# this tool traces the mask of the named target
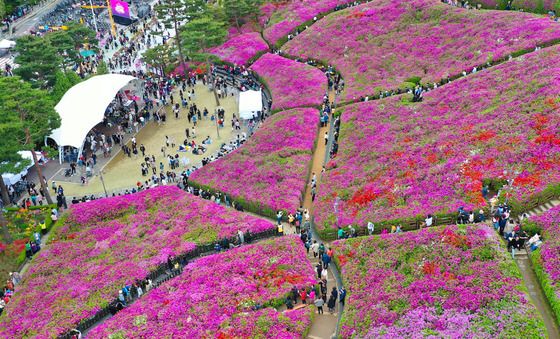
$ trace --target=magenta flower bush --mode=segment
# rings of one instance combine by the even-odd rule
[[[223,44],[217,47],[213,48],[210,52],[225,61],[238,65],[246,65],[249,60],[257,55],[257,54],[268,50],[268,46],[262,38],[260,33],[256,32],[251,32],[238,35],[235,35],[230,38]]]
[[[281,305],[293,286],[302,287],[310,286],[316,283],[314,271],[299,238],[295,236],[286,236],[279,238],[241,247],[223,253],[200,258],[188,264],[181,275],[157,288],[89,333],[90,338],[106,338],[112,335],[122,335],[126,337],[151,337],[220,338],[301,338],[310,324],[310,310],[279,312],[272,307]],[[260,305],[266,308],[256,311],[252,310],[254,305]]]
[[[275,54],[267,53],[258,59],[250,68],[256,72],[267,85],[272,94],[272,110],[281,110],[292,108],[310,106],[318,106],[322,103],[324,95],[327,89],[327,79],[323,72],[312,66],[285,58]]]
[[[468,210],[486,205],[481,193],[484,179],[499,181],[514,178],[513,201],[522,204],[551,185],[560,184],[560,121],[558,92],[560,88],[560,79],[554,75],[560,53],[560,47],[550,47],[453,82],[425,94],[422,103],[411,103],[411,94],[351,105],[343,107],[338,156],[329,165],[323,180],[326,184],[319,187],[315,216],[318,228],[328,228],[335,225],[336,216],[333,207],[334,202],[339,198],[338,216],[343,227],[351,223],[363,226],[370,222],[422,216],[439,212],[453,212],[462,206]]]
[[[342,338],[414,338],[418,337],[449,338],[545,338],[546,330],[538,312],[530,301],[515,263],[511,260],[494,231],[487,226],[482,225],[452,226],[424,229],[420,231],[358,238],[334,242],[333,246],[336,260],[341,268],[345,286],[348,292],[340,330]]]
[[[528,11],[537,12],[544,12],[557,9],[560,4],[558,0],[512,0],[512,7],[518,9],[523,9]],[[484,8],[495,9],[504,9],[505,3],[497,0],[476,0],[469,3],[473,5],[480,3]]]
[[[318,128],[319,118],[317,110],[310,108],[302,108],[277,113],[268,119],[242,147],[227,156],[211,163],[194,172],[189,178],[190,182],[226,193],[236,200],[242,202],[246,209],[250,205],[259,206],[251,210],[271,215],[277,210],[293,211],[298,208],[304,192]]]
[[[269,43],[274,44],[278,41],[294,31],[296,27],[316,17],[320,14],[334,10],[336,6],[347,4],[353,0],[326,0],[318,1],[306,0],[300,1],[293,0],[277,3],[269,2],[261,6],[262,16],[261,21],[270,20],[265,26],[264,35]]]
[[[314,25],[283,46],[283,51],[293,56],[318,59],[333,65],[341,72],[346,84],[344,98],[350,100],[388,90],[410,85],[410,78],[419,77],[423,83],[431,83],[472,69],[487,62],[505,57],[519,50],[532,49],[537,45],[560,38],[560,25],[546,18],[525,13],[504,11],[475,11],[458,8],[430,0],[396,1],[382,0],[368,3],[331,14]]]
[[[557,320],[560,316],[560,239],[559,235],[560,231],[560,206],[556,206],[540,215],[530,217],[530,222],[534,222],[542,231],[543,243],[539,250],[532,252],[531,257],[539,280],[557,318]]]
[[[234,211],[205,200],[187,194],[176,187],[165,186],[130,195],[98,200],[73,206],[65,222],[57,231],[56,240],[37,255],[13,299],[6,308],[0,320],[0,336],[6,338],[29,337],[52,337],[72,327],[79,321],[92,315],[117,297],[119,289],[126,284],[145,278],[150,271],[166,261],[168,256],[180,254],[195,249],[195,243],[209,242],[226,236],[232,236],[240,229],[255,233],[274,228],[271,222]]]

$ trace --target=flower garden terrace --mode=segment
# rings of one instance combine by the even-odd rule
[[[219,338],[235,337],[246,338],[299,338],[304,337],[311,323],[311,307],[282,312],[276,310],[284,301],[294,286],[301,288],[312,286],[316,283],[315,274],[310,262],[306,256],[304,247],[297,236],[287,236],[276,239],[267,240],[198,259],[188,264],[180,276],[151,291],[148,295],[116,315],[89,333],[88,338],[105,338],[121,334],[125,337],[152,337],[156,335],[160,337]]]
[[[333,243],[335,261],[341,268],[345,285],[348,289],[348,299],[342,319],[340,335],[344,338],[410,338],[429,336],[451,338],[541,338],[546,337],[546,331],[541,318],[531,301],[516,264],[503,250],[496,233],[487,226],[488,225],[449,226],[426,229],[420,231],[340,240]]]
[[[1,337],[52,337],[72,328],[81,320],[91,317],[114,300],[117,291],[127,283],[143,279],[165,262],[170,255],[177,256],[192,252],[200,245],[213,244],[219,239],[232,237],[240,230],[249,231],[253,234],[276,230],[274,224],[266,220],[256,218],[190,195],[175,187],[163,186],[138,193],[114,198],[110,198],[74,205],[63,222],[56,229],[50,244],[37,255],[12,300],[5,309],[0,321],[2,325],[0,331]]]
[[[483,184],[488,183],[498,190],[511,175],[515,181],[510,203],[514,208],[514,213],[522,211],[543,197],[558,196],[560,179],[559,98],[560,78],[557,72],[557,62],[560,58],[560,47],[554,46],[513,60],[490,69],[473,74],[427,93],[421,103],[412,103],[409,95],[405,95],[346,106],[341,110],[342,123],[338,156],[327,165],[325,184],[319,192],[315,213],[315,221],[318,229],[328,233],[336,224],[365,226],[368,221],[378,222],[391,220],[396,223],[433,214],[453,213],[462,206],[469,210],[486,207],[486,202],[482,196]],[[339,198],[338,215],[333,211],[332,206]]]
[[[452,7],[435,0],[387,1],[370,2],[330,14],[310,27],[282,46],[282,51],[293,56],[316,59],[337,68],[345,79],[346,85],[343,101],[357,100],[361,96],[374,95],[381,91],[413,86],[420,80],[425,84],[432,84],[490,62],[533,49],[537,46],[557,42],[560,37],[560,25],[549,19],[525,13],[497,11],[473,11]]]

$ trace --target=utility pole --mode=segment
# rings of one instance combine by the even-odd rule
[[[100,170],[99,173],[100,180],[102,184],[105,196],[106,197],[108,197],[108,195],[104,181],[103,174],[102,175],[102,170]]]

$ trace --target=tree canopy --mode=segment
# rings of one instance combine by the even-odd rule
[[[214,16],[206,15],[190,21],[183,26],[180,37],[185,49],[187,55],[193,59],[206,61],[212,56],[206,51],[210,48],[219,45],[225,41],[227,34],[227,24]]]
[[[45,43],[43,38],[30,35],[26,35],[18,39],[15,49],[18,54],[14,60],[19,66],[13,71],[17,75],[33,84],[33,87],[40,88],[49,88],[53,86],[55,81],[56,71],[59,70],[63,60],[56,49],[49,43]]]
[[[256,19],[260,13],[260,6],[262,2],[261,0],[223,0],[223,4],[224,12],[229,21],[233,23],[239,30],[245,18],[251,18]]]
[[[48,92],[43,90],[34,88],[28,83],[16,76],[14,77],[0,77],[0,110],[2,113],[0,116],[0,125],[8,125],[12,127],[5,130],[10,134],[4,135],[0,139],[0,149],[13,149],[17,145],[17,151],[35,149],[35,146],[42,143],[45,137],[51,134],[52,130],[60,126],[60,118],[58,114],[54,109],[54,104]]]

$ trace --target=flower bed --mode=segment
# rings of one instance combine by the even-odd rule
[[[140,193],[73,205],[64,224],[60,226],[52,237],[57,239],[38,254],[25,276],[24,281],[12,301],[6,308],[1,319],[0,337],[53,336],[73,327],[78,321],[90,316],[116,298],[118,290],[126,283],[145,278],[150,271],[166,261],[167,257],[193,250],[196,243],[204,243],[235,234],[238,229],[249,230],[253,233],[275,228],[271,222],[246,215],[237,212],[187,194],[176,187],[167,186],[148,190]]]
[[[540,249],[530,255],[533,262],[537,276],[550,303],[557,319],[560,321],[560,239],[559,235],[560,229],[560,206],[557,206],[540,215],[531,217],[530,221],[534,223],[541,229],[544,240]]]
[[[509,202],[517,206],[560,183],[560,122],[558,93],[560,82],[554,74],[560,54],[560,47],[550,47],[461,79],[425,94],[422,103],[410,103],[411,96],[407,95],[346,106],[343,110],[338,157],[329,165],[323,181],[329,184],[319,186],[316,222],[320,229],[334,226],[336,218],[332,207],[337,196],[340,200],[338,211],[341,226],[351,223],[364,227],[369,220],[375,222],[405,218],[424,217],[428,214],[454,212],[462,206],[469,210],[487,205],[482,196],[483,182],[494,182],[498,189],[508,179],[514,178],[513,198]]]
[[[310,324],[310,313],[309,309],[279,313],[272,307],[281,304],[293,286],[303,287],[312,285],[316,282],[314,272],[301,242],[297,236],[286,236],[279,238],[241,247],[226,252],[197,259],[186,266],[182,275],[160,286],[89,333],[92,338],[105,338],[113,334],[119,334],[125,337],[151,337],[155,334],[160,337],[219,338],[301,338]],[[261,305],[266,308],[256,311],[252,310],[254,305]]]
[[[524,49],[534,49],[536,45],[560,38],[560,25],[548,19],[525,13],[504,11],[472,11],[458,8],[430,0],[398,1],[380,0],[331,14],[314,25],[283,46],[283,51],[294,56],[319,59],[336,67],[341,73],[346,83],[345,99],[352,100],[367,95],[377,94],[381,91],[413,86],[412,78],[420,78],[423,83],[438,82],[449,75],[456,75],[492,60],[497,60]]]
[[[46,205],[44,206],[33,206],[29,209],[8,208],[5,213],[5,217],[8,222],[7,229],[13,240],[11,244],[0,242],[0,278],[7,279],[10,272],[16,271],[24,262],[26,257],[25,252],[25,243],[31,240],[35,240],[34,235],[35,232],[42,232],[40,225],[41,222],[45,222],[45,232],[49,231],[53,224],[51,217],[51,209],[57,205]]]
[[[242,203],[245,208],[257,213],[274,216],[276,210],[284,210],[292,212],[299,206],[307,181],[319,120],[318,111],[310,108],[305,108],[280,112],[269,118],[242,147],[225,157],[211,163],[194,172],[188,181],[197,185],[227,193],[235,200]]]
[[[336,6],[347,4],[353,0],[323,0],[321,1],[307,0],[302,1],[286,1],[278,3],[269,2],[260,7],[263,14],[262,20],[269,17],[269,21],[264,31],[264,36],[271,44],[275,44],[282,38],[293,32],[294,29],[306,22],[309,21],[323,13],[334,10]]]
[[[420,231],[359,238],[337,241],[333,244],[336,262],[341,266],[345,285],[348,292],[340,332],[342,337],[381,338],[441,337],[446,338],[545,338],[546,329],[534,305],[530,303],[527,292],[515,263],[510,258],[493,230],[485,225],[470,225],[466,227],[451,226],[426,229]]]
[[[521,9],[532,12],[543,13],[547,13],[548,11],[557,9],[560,4],[557,0],[513,0],[511,6],[513,8],[517,9]],[[493,9],[499,9],[504,10],[507,3],[502,1],[496,0],[476,0],[468,3],[472,5],[481,4],[484,8]]]
[[[258,55],[258,54],[268,50],[268,46],[262,38],[260,33],[256,32],[251,32],[232,36],[223,44],[211,50],[211,53],[217,56],[227,62],[238,65],[246,65],[248,61]]]
[[[327,88],[327,79],[323,72],[312,66],[298,62],[273,54],[267,53],[258,59],[251,67],[267,85],[272,94],[272,110],[280,110],[299,107],[312,106],[320,106]]]

